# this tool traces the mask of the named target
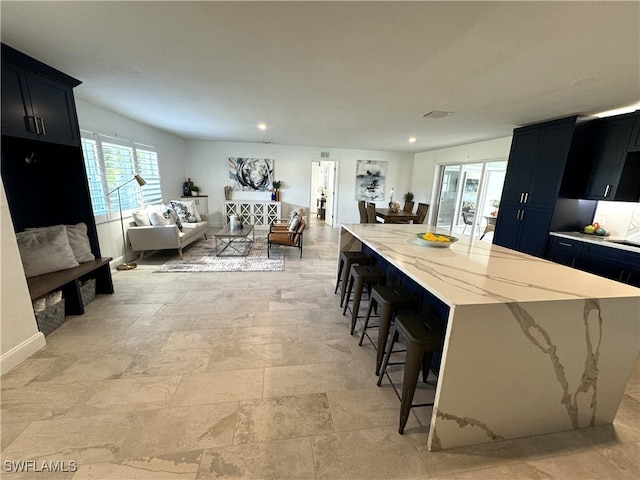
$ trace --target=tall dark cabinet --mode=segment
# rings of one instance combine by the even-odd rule
[[[75,224],[84,222],[87,226],[92,252],[97,258],[101,257],[100,249],[80,140],[80,135],[73,91],[81,82],[2,43],[2,143],[1,174],[15,231],[19,232],[29,227],[41,227],[62,224]],[[96,293],[114,293],[108,261],[105,266],[91,273],[96,280]]]
[[[507,169],[493,243],[515,250],[541,257],[545,254],[548,238],[548,232],[552,229],[564,230],[578,228],[583,219],[593,215],[596,202],[590,202],[586,207],[577,203],[589,169],[588,152],[590,146],[591,128],[587,120],[574,116],[562,119],[515,129]],[[576,202],[573,209],[566,206],[567,201]],[[559,198],[565,198],[561,208],[557,208]],[[571,175],[564,175],[569,171],[575,172]]]

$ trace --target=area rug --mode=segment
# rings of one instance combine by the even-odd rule
[[[267,257],[267,235],[256,235],[254,243],[234,242],[233,247],[237,248],[243,253],[248,250],[246,256],[229,256],[236,253],[230,248],[223,252],[222,256],[218,257],[217,253],[224,247],[221,241],[216,248],[215,239],[211,238],[200,241],[186,248],[183,253],[184,259],[181,259],[177,256],[171,259],[154,272],[160,273],[179,272],[267,272],[284,270],[284,255],[282,249],[277,246],[272,247],[269,259]]]

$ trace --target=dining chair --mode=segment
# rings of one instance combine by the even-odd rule
[[[496,217],[492,216],[485,216],[485,220],[487,221],[487,225],[485,227],[484,231],[480,237],[481,241],[487,233],[495,231],[495,227],[497,219]]]
[[[368,202],[366,206],[367,215],[368,221],[367,223],[379,223],[376,217],[375,208],[375,203],[372,202]]]
[[[461,214],[463,219],[464,227],[462,233],[464,236],[467,226],[472,225],[473,225],[475,217],[474,215],[469,212],[463,211]]]
[[[366,203],[364,200],[360,200],[359,202],[358,200],[358,206],[360,219],[360,223],[368,223],[368,216],[367,212]]]
[[[423,203],[418,203],[418,208],[417,206],[416,214],[418,215],[418,219],[413,223],[420,224],[424,223],[425,219],[426,219],[429,207],[429,204]]]
[[[405,201],[403,208],[403,211],[406,212],[411,213],[413,210],[415,203],[414,201]]]

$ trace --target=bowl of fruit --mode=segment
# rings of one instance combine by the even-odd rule
[[[426,246],[441,248],[448,248],[454,243],[458,241],[458,238],[452,236],[441,234],[436,234],[432,232],[424,232],[416,234],[416,237],[419,243]]]
[[[593,224],[585,226],[583,230],[583,233],[591,235],[603,236],[607,236],[611,235],[597,222],[594,222]]]

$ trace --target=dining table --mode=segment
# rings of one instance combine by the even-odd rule
[[[416,222],[419,218],[417,213],[408,212],[401,210],[394,212],[387,208],[376,208],[375,211],[377,218],[383,219],[383,223],[408,223],[412,221]]]

